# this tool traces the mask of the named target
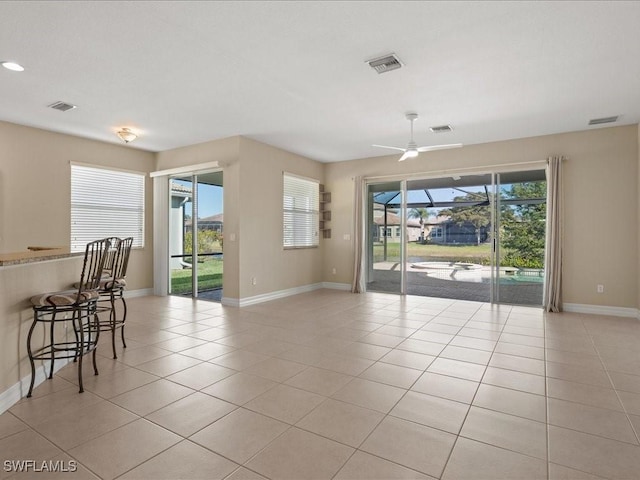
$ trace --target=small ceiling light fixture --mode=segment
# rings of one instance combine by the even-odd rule
[[[17,63],[8,61],[5,61],[0,63],[3,67],[9,70],[13,71],[20,72],[24,71],[24,67]]]
[[[131,129],[127,127],[123,127],[115,133],[124,143],[129,143],[137,138],[137,134],[134,133]]]

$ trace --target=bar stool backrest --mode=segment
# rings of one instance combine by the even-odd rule
[[[102,239],[91,242],[86,245],[83,267],[79,284],[78,298],[80,298],[82,292],[89,291],[98,291],[102,277],[102,274],[110,247],[110,239]]]
[[[109,277],[115,280],[126,278],[128,263],[133,241],[133,237],[122,238],[112,237],[105,240],[110,240],[110,245],[105,264],[105,270],[108,274]]]

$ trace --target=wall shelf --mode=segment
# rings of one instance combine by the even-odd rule
[[[331,211],[329,205],[331,202],[331,192],[325,191],[324,185],[320,184],[319,187],[319,206],[320,210],[319,219],[319,229],[322,233],[322,237],[326,239],[331,238],[331,229],[329,223],[331,220]]]

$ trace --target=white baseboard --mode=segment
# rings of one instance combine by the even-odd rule
[[[640,319],[640,314],[638,308],[619,307],[594,305],[584,304],[564,303],[562,307],[565,312],[592,314],[633,318]]]
[[[124,295],[125,298],[132,298],[146,296],[150,296],[154,295],[154,289],[152,288],[147,288],[145,289],[129,290],[125,290]]]
[[[223,296],[221,299],[221,304],[227,306],[234,307],[238,307],[240,306],[239,299],[236,298],[226,297]]]
[[[350,291],[352,285],[348,284],[329,282],[318,282],[320,283],[311,284],[292,288],[244,298],[240,299],[227,297],[222,297],[221,302],[223,305],[235,307],[243,307],[257,304],[312,291],[324,288],[339,290]]]
[[[322,288],[338,290],[345,291],[351,291],[351,284],[344,283],[328,282],[322,282]]]
[[[0,414],[1,414],[9,409],[23,397],[27,395],[31,379],[31,375],[30,373],[4,392],[0,393]],[[50,362],[46,360],[43,364],[36,368],[36,372],[34,384],[34,388],[35,388],[47,379],[50,366]],[[68,363],[72,361],[72,359],[61,359],[55,361],[54,373],[61,369]]]
[[[317,283],[273,292],[239,299],[235,298],[224,297],[220,300],[223,305],[238,307],[243,307],[253,305],[278,299],[323,288],[322,283]]]

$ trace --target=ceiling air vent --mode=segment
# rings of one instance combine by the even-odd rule
[[[64,112],[77,108],[75,105],[70,104],[60,101],[51,104],[47,107]]]
[[[610,117],[606,117],[594,119],[589,120],[588,125],[597,125],[601,124],[612,123],[617,121],[619,117],[617,116],[612,116]]]
[[[451,132],[453,128],[449,125],[440,125],[442,126],[438,126],[430,127],[429,130],[434,133],[440,133]]]
[[[372,68],[379,74],[401,68],[403,65],[402,63],[394,53],[381,57],[369,60],[367,62],[371,68]]]

